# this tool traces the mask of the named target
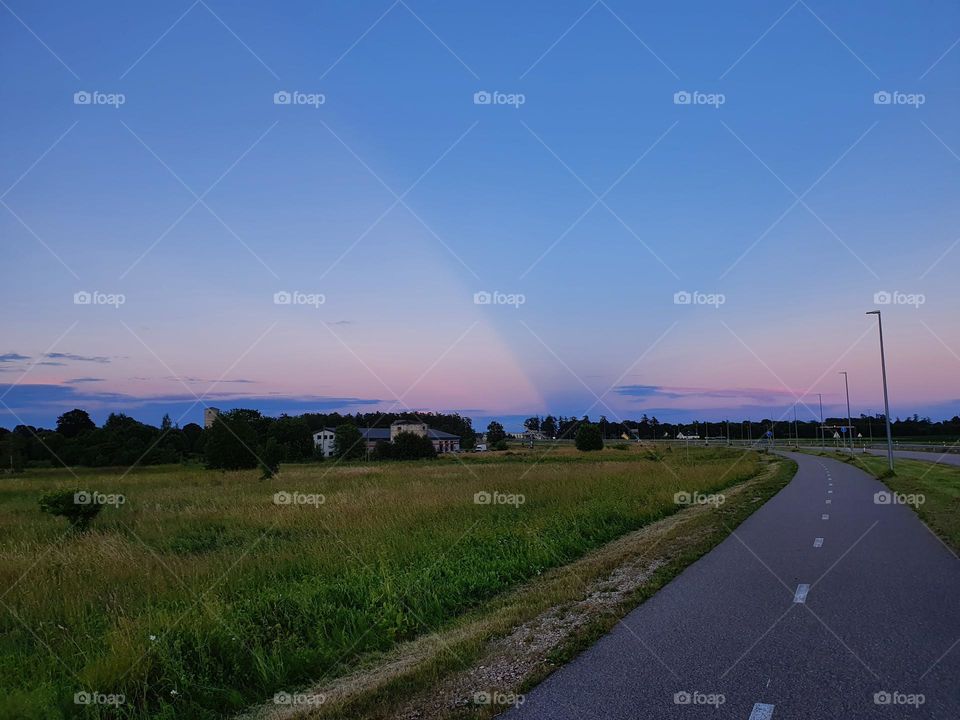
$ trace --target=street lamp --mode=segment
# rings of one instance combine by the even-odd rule
[[[850,451],[853,452],[852,435],[852,424],[850,407],[849,394],[848,374],[847,371],[841,371],[837,374],[843,374],[845,378],[846,398],[848,414],[848,421],[847,432],[846,434],[850,436]]]
[[[885,365],[885,357],[883,341],[881,311],[878,310],[874,311],[868,311],[866,315],[876,315],[878,320],[882,375],[885,409],[885,419],[888,450],[888,463],[890,472],[894,473],[894,461],[892,435],[890,420],[886,374]]]
[[[820,406],[820,423],[821,445],[821,450],[825,449],[824,448],[823,418],[822,393],[818,393],[819,402]]]

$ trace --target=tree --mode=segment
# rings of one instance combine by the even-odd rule
[[[577,431],[575,442],[577,449],[581,451],[587,451],[602,450],[604,445],[600,430],[597,425],[590,423],[581,423]]]
[[[257,435],[248,417],[243,411],[235,410],[218,415],[212,426],[206,432],[204,447],[207,467],[215,469],[232,470],[256,468],[260,462],[253,450],[257,445]]]
[[[362,458],[365,452],[366,446],[362,435],[355,425],[351,423],[345,423],[338,426],[335,431],[334,444],[334,457],[345,460]]]
[[[372,454],[372,458],[376,460],[390,460],[393,456],[393,446],[388,440],[378,440],[375,444]]]
[[[545,435],[552,438],[556,436],[557,430],[557,423],[555,418],[551,415],[547,415],[541,422],[540,429]]]
[[[71,490],[50,491],[40,498],[39,504],[42,511],[51,515],[67,518],[72,528],[80,532],[86,531],[93,520],[99,513],[103,507],[101,503],[89,501],[93,494]],[[82,495],[88,502],[83,502]]]
[[[281,449],[275,438],[269,438],[264,446],[259,453],[260,457],[261,479],[271,479],[278,473],[281,457]]]
[[[541,422],[539,416],[534,416],[524,420],[524,426],[528,431],[535,432],[541,430]]]
[[[506,434],[502,425],[496,421],[492,421],[488,424],[486,439],[489,444],[495,444],[506,439]]]
[[[57,419],[57,432],[67,438],[74,438],[85,432],[93,430],[97,427],[87,412],[81,409],[74,409],[61,415]]]
[[[424,458],[432,458],[436,457],[436,451],[432,441],[429,437],[423,436],[415,433],[405,432],[400,432],[395,437],[392,443],[392,447],[391,454],[393,458],[400,460],[412,460]]]

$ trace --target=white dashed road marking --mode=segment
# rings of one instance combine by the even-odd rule
[[[756,703],[753,708],[748,720],[772,720],[775,705],[770,704],[760,703]]]
[[[829,514],[823,514],[822,516],[822,520],[828,520],[829,518]]]
[[[815,540],[813,544],[813,547],[818,548],[822,547],[824,540],[822,537],[817,537],[819,538],[815,538]]]
[[[810,588],[809,584],[799,584],[796,590],[794,599],[793,603],[805,603],[806,598]]]
[[[826,504],[832,504],[832,500],[830,499],[825,500]]]

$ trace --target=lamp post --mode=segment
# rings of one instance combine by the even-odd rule
[[[884,396],[885,417],[888,451],[888,463],[890,472],[894,473],[894,461],[892,435],[890,420],[885,362],[885,355],[883,342],[881,310],[867,311],[866,315],[876,315],[878,320],[879,339],[880,345],[882,376]]]
[[[846,399],[848,414],[848,420],[847,433],[845,433],[851,437],[849,441],[851,454],[853,452],[852,435],[852,424],[850,407],[849,394],[848,374],[847,371],[841,371],[837,374],[843,374],[845,378]]]
[[[823,418],[822,397],[822,393],[818,393],[819,402],[820,406],[820,429],[819,427],[821,438],[821,450],[824,450],[824,448]]]

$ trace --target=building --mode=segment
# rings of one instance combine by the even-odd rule
[[[220,414],[220,409],[213,407],[206,407],[204,410],[204,428],[207,429],[211,428],[217,418]]]
[[[399,420],[392,423],[389,428],[358,428],[364,440],[367,452],[372,452],[377,442],[384,441],[392,442],[400,432],[409,432],[430,438],[437,453],[460,452],[460,440],[459,436],[430,428],[424,423],[415,421]],[[313,434],[314,446],[319,450],[323,457],[332,457],[334,453],[335,428],[324,428]]]

